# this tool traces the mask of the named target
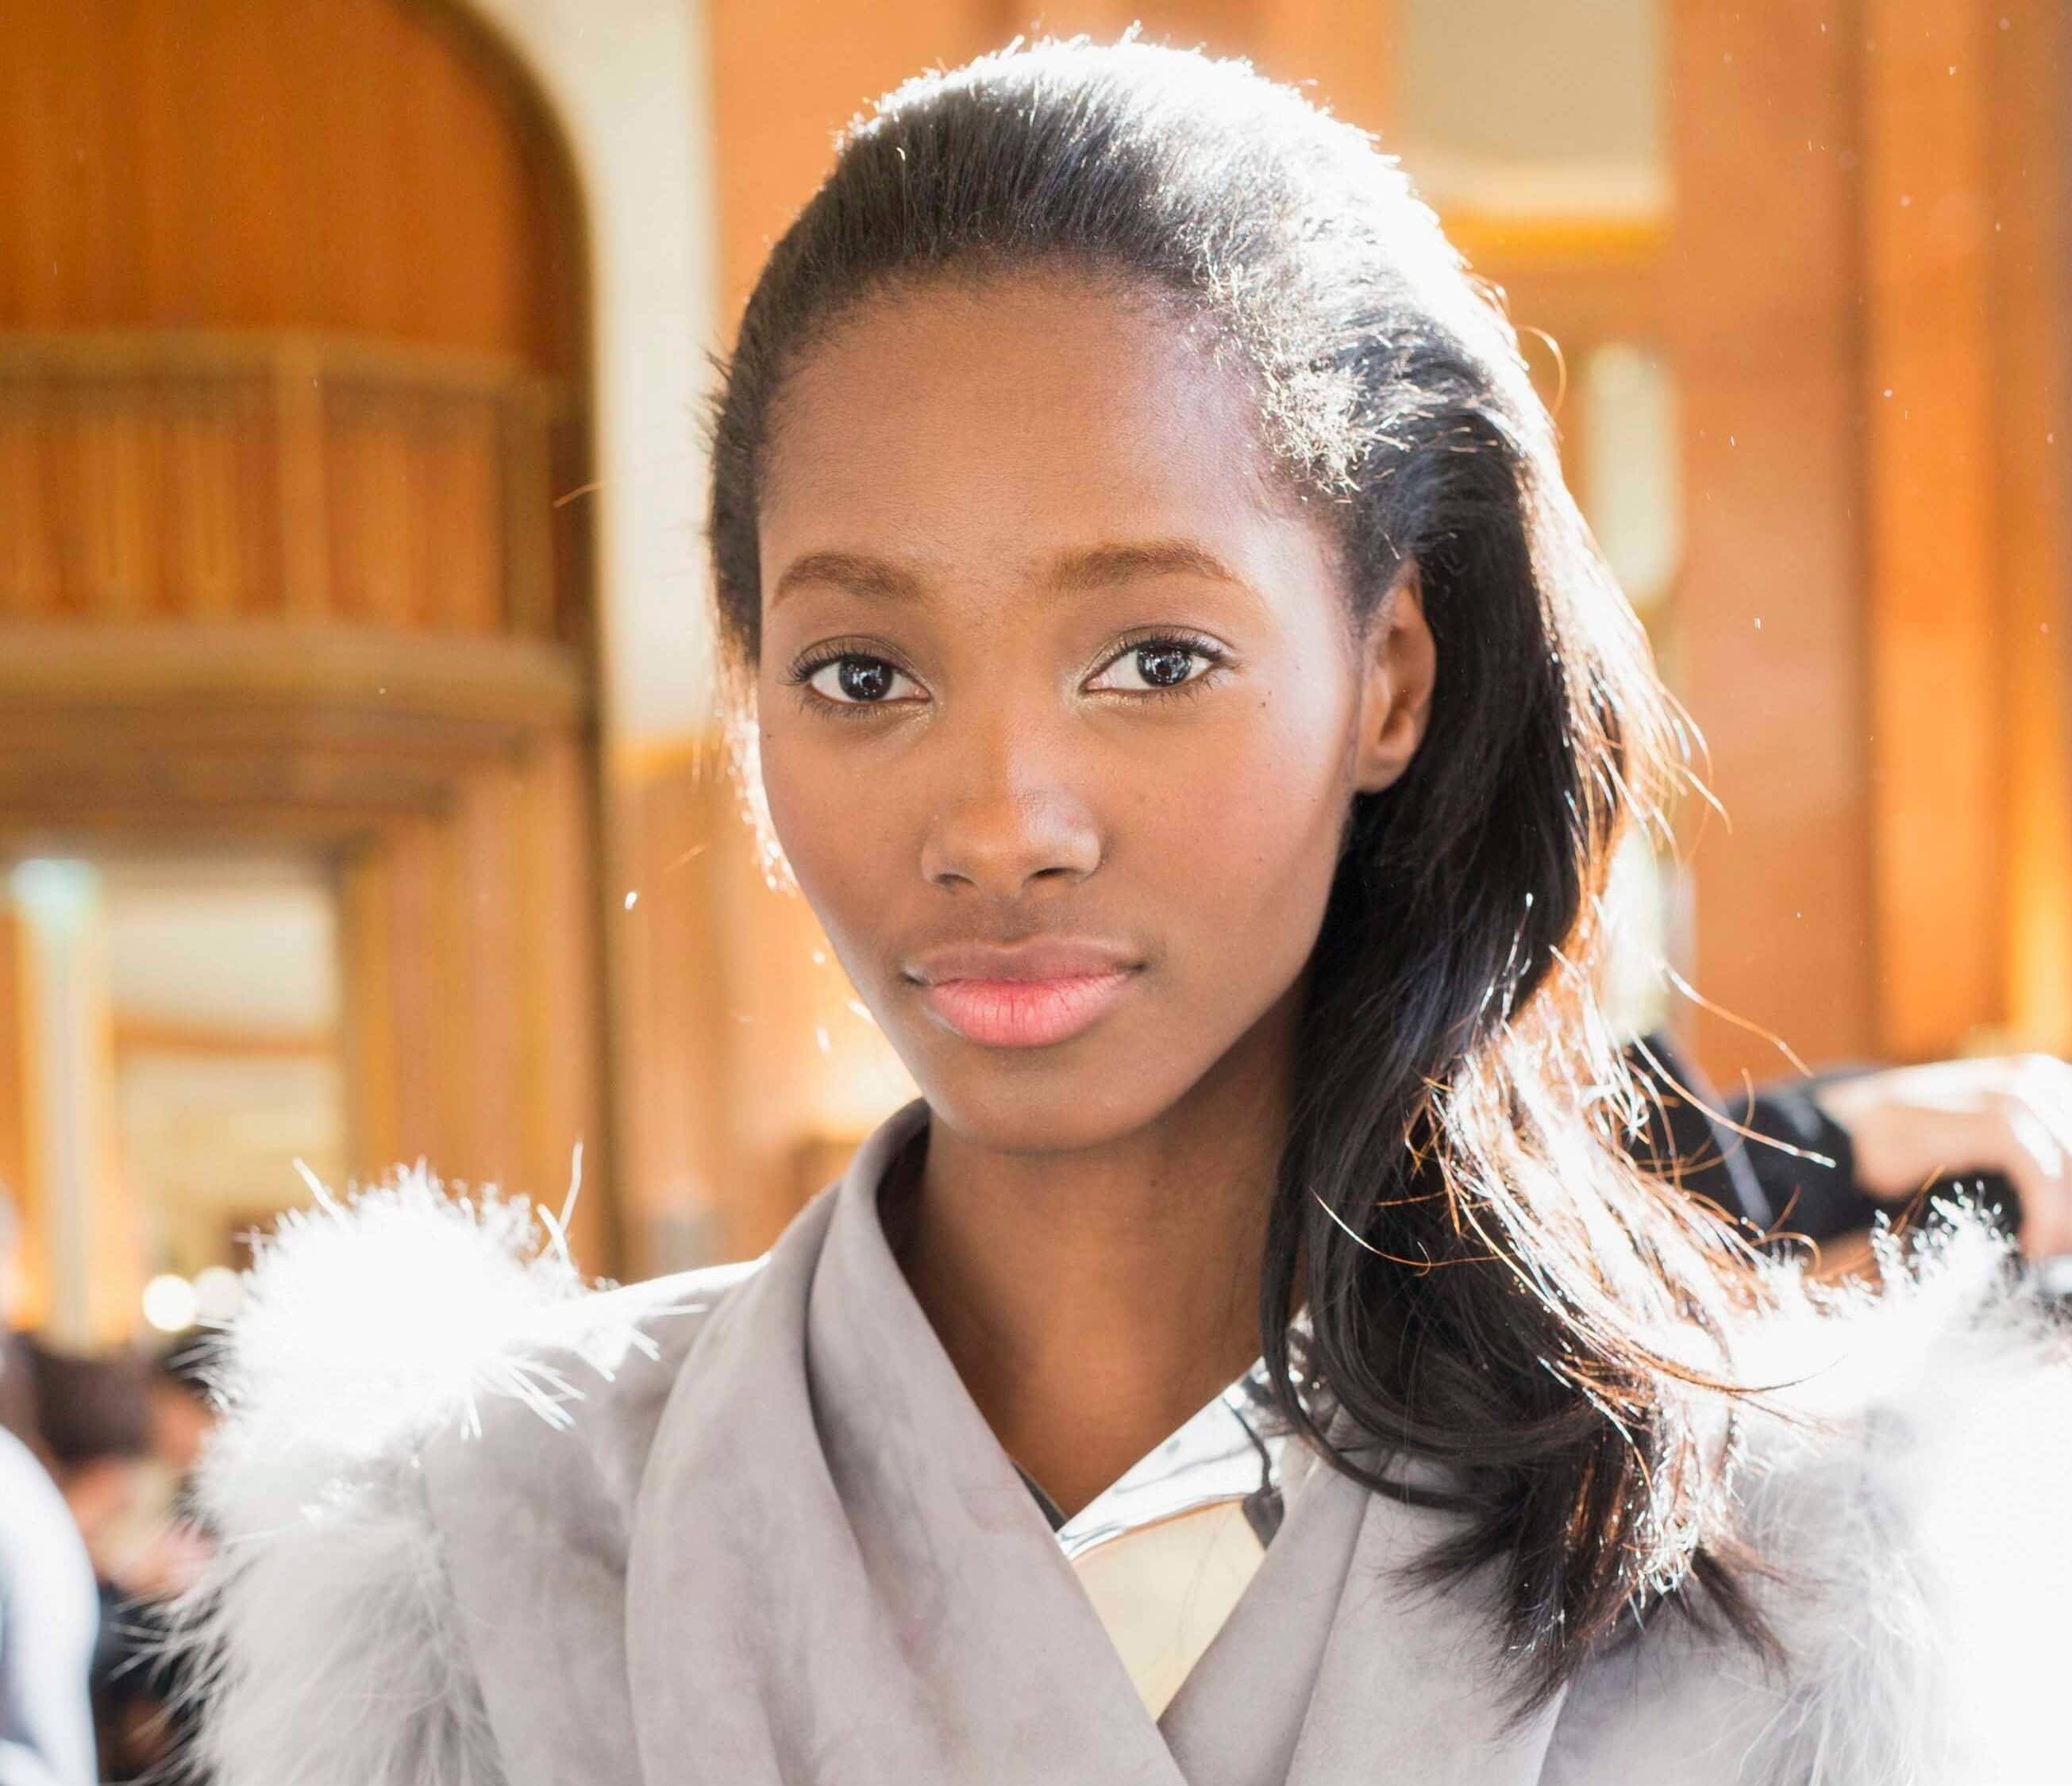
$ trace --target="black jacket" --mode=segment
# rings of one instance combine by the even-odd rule
[[[1846,1073],[1764,1084],[1732,1102],[1723,1098],[1667,1035],[1658,1031],[1630,1046],[1627,1057],[1655,1095],[1650,1122],[1634,1152],[1638,1162],[1767,1235],[1794,1235],[1819,1242],[1869,1226],[1880,1208],[1900,1209],[1880,1203],[1856,1185],[1850,1135],[1823,1111],[1814,1098],[1815,1088]],[[2010,1184],[2000,1176],[1969,1174],[1927,1187],[1930,1197],[1962,1187],[1998,1212],[2005,1225],[2018,1231],[2019,1213]]]

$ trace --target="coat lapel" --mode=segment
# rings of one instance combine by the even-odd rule
[[[1406,1568],[1449,1534],[1453,1517],[1371,1493],[1314,1461],[1292,1495],[1288,1518],[1253,1582],[1167,1710],[1163,1727],[1191,1786],[1354,1786],[1385,1776],[1420,1786],[1523,1786],[1536,1781],[1560,1708],[1559,1700],[1511,1728],[1490,1582],[1470,1580],[1435,1591],[1405,1581]],[[1398,1467],[1409,1479],[1436,1486],[1438,1471],[1407,1463]]]
[[[1387,1777],[1421,1786],[1525,1786],[1537,1780],[1559,1704],[1510,1727],[1486,1583],[1433,1592],[1404,1586],[1399,1572],[1444,1533],[1444,1516],[1409,1508],[1313,1465],[1255,1579],[1159,1722],[1153,1722],[1041,1513],[957,1376],[893,1258],[878,1215],[883,1174],[928,1114],[917,1099],[873,1133],[838,1184],[792,1225],[763,1271],[716,1312],[671,1393],[638,1497],[627,1566],[627,1658],[642,1770],[658,1786],[960,1786],[975,1779],[1043,1786],[1341,1786]]]
[[[1186,1677],[1161,1719],[1162,1731],[1190,1786],[1284,1786],[1307,1717],[1362,1524],[1358,1495],[1337,1492],[1326,1474],[1311,1465],[1305,1479],[1292,1480],[1309,1454],[1291,1445],[1284,1455],[1288,1511],[1281,1528],[1225,1624]]]
[[[643,1770],[656,1786],[949,1786],[976,1779],[1054,1785],[1185,1786],[1184,1780],[1032,1499],[964,1390],[892,1258],[877,1215],[877,1189],[886,1168],[927,1113],[917,1100],[874,1133],[837,1186],[789,1230],[763,1271],[716,1314],[666,1407],[639,1497],[628,1568],[628,1661]]]
[[[1339,1786],[1372,1778],[1380,1765],[1393,1777],[1422,1786],[1529,1786],[1538,1780],[1561,1706],[1561,1696],[1514,1724],[1509,1701],[1517,1679],[1503,1669],[1492,1572],[1433,1589],[1412,1585],[1403,1576],[1447,1531],[1453,1517],[1369,1493],[1334,1475],[1312,1486],[1363,1501],[1359,1535],[1288,1779],[1290,1786]]]

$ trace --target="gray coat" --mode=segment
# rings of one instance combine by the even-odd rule
[[[1637,1781],[1729,1786],[2072,1780],[2063,1700],[2072,1382],[2060,1334],[2004,1283],[2001,1244],[1968,1215],[1888,1294],[1826,1312],[1786,1274],[1783,1313],[1746,1336],[1749,1375],[1794,1382],[1755,1423],[1739,1492],[1775,1579],[1762,1591],[1790,1668],[1668,1617],[1590,1664],[1560,1699],[1519,1720],[1485,1579],[1413,1591],[1399,1577],[1447,1521],[1315,1472],[1240,1602],[1161,1719],[1153,1721],[1022,1483],[972,1402],[890,1255],[875,1209],[882,1168],[927,1111],[918,1101],[887,1120],[763,1262],[601,1292],[584,1291],[518,1204],[449,1204],[422,1173],[292,1223],[258,1266],[225,1381],[235,1410],[206,1468],[212,1510],[230,1538],[191,1632],[220,1659],[208,1743],[224,1786],[945,1786],[968,1781],[1157,1786],[1626,1786]]]

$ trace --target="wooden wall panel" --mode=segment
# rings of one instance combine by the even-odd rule
[[[1005,39],[990,0],[911,0],[892,8],[825,4],[824,0],[712,0],[706,8],[720,187],[722,313],[729,336],[767,251],[816,187],[831,158],[831,137],[872,99],[927,66],[959,63]]]
[[[363,1165],[377,1172],[393,1161],[425,1156],[442,1173],[470,1176],[473,1165],[454,1154],[455,1050],[459,1045],[453,967],[458,958],[451,912],[445,898],[445,837],[438,819],[428,815],[402,820],[382,834],[388,941],[387,1002],[396,1075],[392,1095],[396,1127],[378,1153],[362,1153]]]
[[[359,333],[508,354],[544,371],[578,375],[586,349],[578,216],[564,150],[539,103],[460,8],[414,0],[194,0],[137,6],[131,0],[12,0],[0,13],[0,329],[298,326]]]
[[[1393,33],[1391,0],[1066,0],[1064,4],[1038,4],[1030,0],[993,0],[993,42],[1004,43],[1016,35],[1067,36],[1083,32],[1099,40],[1113,40],[1134,24],[1147,40],[1247,59],[1275,79],[1302,84],[1339,116],[1365,129],[1379,130],[1388,121]]]
[[[1779,1034],[1809,1059],[1862,1057],[1876,1047],[1864,651],[1856,198],[1858,45],[1851,6],[1837,0],[1759,0],[1732,9],[1679,0],[1670,14],[1671,141],[1675,201],[1665,311],[1682,408],[1686,548],[1678,598],[1689,704],[1710,745],[1710,780],[1730,817],[1707,823],[1696,853],[1695,976],[1700,992],[1745,1022]],[[1737,1024],[1700,1012],[1694,1036],[1708,1070],[1730,1087],[1744,1069],[1766,1077],[1786,1068],[1776,1048]]]
[[[567,390],[504,363],[294,334],[58,334],[0,336],[0,463],[10,474],[0,492],[0,618],[117,622],[328,619],[426,631],[580,639],[588,579],[575,555],[558,548],[554,478],[569,466],[561,441],[580,421]]]
[[[520,1066],[526,955],[520,852],[520,774],[516,764],[490,766],[468,779],[447,827],[450,850],[446,903],[455,951],[443,965],[447,992],[460,1031],[453,1045],[455,1132],[448,1143],[453,1171],[539,1196],[559,1195],[560,1187],[533,1182],[524,1157]]]
[[[627,1274],[631,1263],[630,1234],[615,1193],[623,1182],[603,1094],[605,952],[601,926],[614,918],[597,874],[598,815],[591,778],[591,754],[581,737],[562,734],[539,738],[528,752],[516,815],[515,889],[521,963],[516,1074],[524,1180],[541,1199],[557,1204],[566,1187],[574,1143],[582,1142],[582,1189],[569,1225],[576,1256],[596,1268]]]
[[[2060,5],[1980,7],[1957,0],[1880,0],[1867,10],[1862,67],[1868,144],[1863,210],[1868,336],[1864,393],[1870,471],[1877,890],[1883,1045],[1901,1057],[2016,1045],[2072,1049],[2072,764],[2068,764],[2066,470],[2056,438],[2071,391],[2065,339],[2072,272],[2066,264],[2066,14]]]
[[[337,880],[340,982],[343,991],[340,1038],[351,1169],[358,1173],[376,1168],[369,1164],[401,1158],[401,1077],[395,1000],[397,985],[395,923],[390,897],[391,862],[376,841],[363,840],[340,850]]]
[[[327,577],[333,615],[349,624],[408,625],[414,619],[413,597],[417,592],[412,548],[430,520],[413,476],[410,441],[387,417],[367,405],[346,402],[329,414],[324,437],[325,486],[334,499],[327,504],[329,549]]]
[[[1264,71],[1279,79],[1307,84],[1335,115],[1363,129],[1385,133],[1393,115],[1392,83],[1395,55],[1394,0],[1259,0],[1252,43],[1248,51]]]
[[[2066,470],[2056,437],[2072,390],[2068,361],[2067,14],[2053,0],[1986,8],[1967,0],[1882,0],[1722,12],[1692,2],[1678,8],[1676,323],[1685,413],[1691,548],[1683,603],[1693,707],[1709,738],[1733,831],[1715,827],[1700,858],[1697,964],[1701,989],[1741,1017],[1780,1033],[1807,1057],[1916,1058],[2015,1045],[2072,1049],[2072,827]],[[1759,1039],[1708,1017],[1700,1033],[1714,1073],[1775,1070],[1778,1055]]]
[[[2072,87],[2072,16],[2061,0],[2014,0],[1997,7],[1987,49],[1995,127],[1989,138],[1995,326],[1988,336],[1994,409],[1990,470],[2000,582],[2008,603],[2001,633],[2009,729],[2007,741],[2005,1024],[2018,1044],[2072,1053],[2072,131],[2068,131],[2065,96]]]
[[[342,858],[339,885],[352,1169],[364,1180],[421,1156],[448,1182],[495,1185],[558,1212],[568,1187],[574,1146],[582,1143],[585,1195],[578,1203],[571,1238],[587,1270],[621,1270],[598,1064],[601,1049],[600,945],[586,750],[576,735],[547,731],[519,749],[473,767],[442,809],[389,821],[351,846]]]
[[[1873,815],[1881,1041],[1887,1050],[1917,1057],[1950,1052],[2000,1013],[2004,946],[2000,649],[1991,477],[1991,334],[1987,54],[1992,24],[1984,8],[1946,0],[1867,0],[1863,10],[1866,344],[1861,398],[1868,438]]]
[[[615,1020],[609,1061],[626,1172],[627,1240],[635,1267],[645,1273],[739,1255],[745,1240],[729,1222],[745,1188],[734,1137],[738,1113],[729,1072],[730,1030],[738,1017],[734,982],[748,965],[750,945],[723,928],[714,891],[714,852],[728,847],[734,802],[711,753],[641,764],[619,786],[610,831],[619,848],[603,897],[604,922],[616,929]]]

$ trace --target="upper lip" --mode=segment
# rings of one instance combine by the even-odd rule
[[[1034,982],[1098,976],[1128,971],[1141,964],[1137,958],[1120,946],[1087,939],[1048,938],[1008,943],[969,942],[943,946],[916,956],[908,967],[909,974],[927,985],[964,980]]]

